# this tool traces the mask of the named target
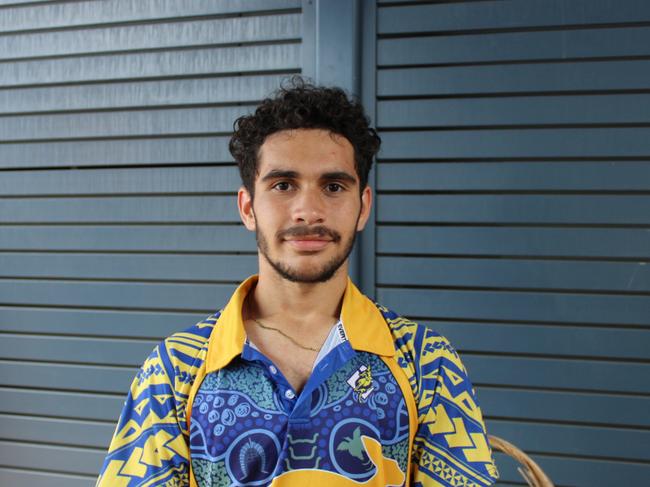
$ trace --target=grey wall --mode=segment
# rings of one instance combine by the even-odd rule
[[[365,51],[375,56],[376,76],[366,78],[364,100],[373,104],[384,145],[376,172],[376,295],[380,301],[439,330],[458,347],[477,389],[490,432],[509,440],[531,453],[559,486],[609,486],[646,484],[650,478],[650,366],[650,160],[650,63],[650,3],[641,1],[533,1],[381,2],[376,8],[375,35],[365,31]],[[503,485],[524,485],[513,464],[498,456]]]
[[[647,378],[650,359],[650,128],[650,6],[642,0],[550,0],[425,2],[314,0],[133,0],[0,2],[0,484],[11,486],[93,486],[128,385],[138,366],[161,337],[187,326],[224,303],[237,281],[256,270],[254,239],[239,225],[234,197],[239,180],[226,145],[233,120],[278,86],[284,75],[302,72],[320,81],[340,84],[361,96],[385,143],[372,177],[378,195],[373,219],[360,242],[354,268],[364,290],[385,304],[442,332],[458,347],[476,386],[489,430],[529,451],[560,487],[632,485],[650,476],[650,390]],[[524,485],[511,462],[499,455],[502,485]]]

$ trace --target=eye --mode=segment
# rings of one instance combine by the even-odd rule
[[[281,192],[283,192],[288,191],[291,187],[290,183],[286,181],[281,181],[274,184],[272,188]]]
[[[326,187],[328,192],[336,193],[344,190],[344,188],[341,184],[337,183],[328,183]]]

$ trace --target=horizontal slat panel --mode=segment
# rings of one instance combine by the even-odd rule
[[[418,316],[444,318],[532,321],[591,323],[609,324],[614,323],[650,326],[650,296],[627,296],[588,294],[565,294],[549,292],[481,291],[469,291],[390,288],[378,288],[377,293],[378,301],[407,316]]]
[[[427,321],[423,322],[450,340],[460,351],[523,354],[540,354],[545,355],[637,359],[650,360],[650,330],[644,330],[624,328],[615,323],[609,328],[600,327],[556,326],[547,326],[531,324],[502,324],[463,322]],[[614,346],[603,346],[603,344],[617,344]]]
[[[85,446],[107,449],[116,426],[107,422],[96,422],[80,420],[74,420],[34,417],[28,417],[0,414],[0,437],[7,440],[34,441],[64,445]]]
[[[650,477],[650,467],[647,463],[593,459],[586,459],[572,456],[564,457],[541,455],[531,455],[534,459],[547,474],[557,486],[570,486],[607,487],[629,485],[633,485],[640,479]],[[497,453],[496,458],[502,479],[519,483],[516,485],[528,485],[523,482],[521,476],[515,468],[521,466],[509,457],[504,458],[503,454]]]
[[[99,474],[105,455],[105,451],[101,450],[69,447],[0,441],[0,456],[4,463],[19,468],[45,470],[53,470],[59,472],[67,472],[94,475]],[[2,485],[33,485],[31,484],[6,484]],[[0,473],[0,482],[3,479]]]
[[[377,47],[377,62],[379,66],[392,65],[455,64],[480,62],[525,61],[575,58],[586,59],[593,57],[640,56],[648,55],[650,51],[647,41],[650,36],[650,29],[646,27],[628,27],[624,29],[618,28],[603,29],[505,33],[476,35],[464,35],[425,37],[379,39]]]
[[[120,165],[189,164],[211,162],[229,162],[233,160],[228,150],[227,145],[230,137],[218,136],[207,136],[205,137],[191,137],[151,139],[116,140],[33,143],[26,147],[25,143],[0,144],[0,168],[87,166]]]
[[[157,23],[146,25],[129,25],[111,28],[45,32],[0,36],[0,60],[56,55],[84,54],[149,49],[172,48],[211,45],[296,39],[300,38],[300,15],[296,14],[230,18],[167,23]]]
[[[130,337],[148,337],[161,339],[175,332],[188,328],[206,317],[206,313],[171,313],[129,311],[78,310],[47,308],[32,309],[23,307],[12,307],[2,306],[0,310],[0,330],[7,332],[31,333],[74,334],[89,336]]]
[[[483,356],[466,353],[462,357],[474,384],[490,384],[498,386],[512,386],[537,387],[574,390],[634,393],[649,394],[650,384],[647,380],[647,375],[650,371],[650,364],[626,363],[612,361],[564,360],[541,358],[495,356]]]
[[[74,306],[165,309],[201,310],[209,311],[221,306],[228,301],[236,286],[227,284],[129,283],[75,281],[48,281],[0,279],[0,298],[3,304]]]
[[[46,60],[21,61],[7,62],[3,64],[3,77],[0,86],[40,85],[54,83],[64,83],[137,78],[197,75],[273,70],[300,70],[300,45],[294,43],[206,49],[195,49],[108,55],[100,55],[92,57],[78,57]]]
[[[242,184],[237,168],[233,166],[215,166],[217,167],[165,168],[121,168],[115,169],[71,170],[14,171],[2,173],[0,180],[0,195],[8,196],[47,195],[94,195],[163,193],[167,194],[184,193],[233,192]]]
[[[233,120],[250,112],[249,107],[221,107],[219,108],[198,108],[131,111],[45,115],[35,115],[0,117],[0,132],[4,140],[23,141],[49,139],[71,139],[112,137],[140,137],[166,135],[186,135],[210,133],[228,133],[232,131]]]
[[[18,335],[4,333],[0,335],[0,356],[7,360],[25,360],[63,362],[75,362],[93,364],[104,364],[133,366],[138,367],[157,345],[156,341],[125,339],[88,338],[48,336]]]
[[[203,225],[198,226],[184,225],[167,226],[163,225],[129,226],[84,226],[63,225],[59,226],[0,226],[0,250],[75,250],[99,252],[104,251],[166,251],[221,252],[253,251],[257,249],[254,235],[241,225],[219,225],[215,226]]]
[[[623,2],[612,0],[602,0],[596,3],[589,0],[574,0],[568,4],[562,0],[528,0],[515,2],[488,1],[476,2],[460,2],[415,6],[402,6],[378,9],[378,34],[464,30],[494,28],[543,27],[626,22],[639,22],[643,20],[650,20],[650,6],[642,0],[630,0]]]
[[[605,62],[553,63],[442,67],[430,68],[382,69],[377,71],[377,95],[382,97],[393,96],[508,93],[524,93],[531,92],[550,93],[566,91],[617,90],[647,89],[647,81],[645,76],[639,76],[639,73],[647,73],[650,68],[650,61],[622,60]]]
[[[0,5],[4,8],[20,5],[27,3],[33,4],[35,5],[43,3],[52,3],[57,0],[0,0]]]
[[[487,426],[491,434],[507,439],[523,450],[547,453],[615,458],[640,461],[647,461],[650,457],[650,453],[644,445],[650,443],[650,431],[621,429],[605,427],[547,424],[533,424],[521,422],[497,420],[492,419]]]
[[[2,388],[0,390],[3,400],[0,406],[0,411],[6,413],[74,418],[93,420],[116,421],[123,405],[125,391],[119,395],[114,395],[49,391]]]
[[[510,457],[500,452],[493,450],[492,455],[498,469],[499,479],[494,485],[496,487],[519,487],[526,486],[526,484],[522,482],[522,477],[517,468],[520,464]],[[533,456],[534,461],[538,460],[534,454]]]
[[[584,95],[574,96],[515,97],[417,100],[402,100],[382,101],[378,102],[378,126],[383,128],[398,127],[493,126],[526,125],[583,124],[647,123],[650,121],[650,95]]]
[[[650,163],[644,161],[638,162],[606,161],[604,162],[564,162],[542,163],[525,162],[503,163],[381,163],[377,165],[377,191],[398,191],[509,190],[615,190],[623,191],[650,190]]]
[[[650,128],[586,128],[580,129],[476,130],[400,132],[381,132],[383,142],[382,157],[386,159],[405,159],[490,158],[555,157],[647,157],[650,153]]]
[[[377,264],[377,285],[410,285],[450,287],[454,286],[535,289],[576,289],[608,291],[637,291],[650,292],[650,265],[646,262],[583,262],[536,260],[437,259],[431,258],[379,257]],[[0,254],[0,270],[2,267],[2,258]]]
[[[518,228],[496,227],[417,227],[379,226],[377,236],[377,251],[381,253],[471,255],[561,256],[576,257],[644,258],[650,255],[650,236],[646,229],[626,229],[616,228],[602,229],[580,228]]]
[[[0,253],[0,277],[98,278],[107,279],[155,279],[205,281],[239,281],[248,276],[257,272],[257,255],[172,255],[84,254]],[[644,278],[643,273],[638,279],[641,285]]]
[[[28,388],[32,387],[49,389],[54,385],[61,390],[84,391],[121,394],[125,397],[131,383],[137,372],[137,368],[83,365],[77,365],[42,363],[31,363],[0,360],[0,375],[3,386],[8,386]]]
[[[7,468],[0,468],[0,480],[4,485],[13,486],[48,487],[91,487],[95,485],[96,476],[90,477],[86,477],[79,475],[75,475],[45,472],[35,472],[27,470],[23,470]]]
[[[261,99],[279,86],[283,75],[244,76],[192,79],[181,79],[150,81],[137,81],[97,84],[8,89],[0,90],[0,113],[39,112],[61,110],[86,110],[111,108],[157,106],[240,102],[251,103]]]
[[[208,15],[233,14],[249,12],[300,8],[300,0],[140,0],[136,1],[124,0],[109,0],[98,3],[91,1],[67,2],[57,2],[52,5],[44,5],[29,9],[21,8],[6,10],[0,18],[0,32],[36,29],[48,29],[60,27],[168,19]]]
[[[75,198],[40,198],[28,200],[24,199],[0,199],[0,221],[8,223],[23,222],[51,223],[58,222],[83,222],[87,223],[104,222],[154,222],[158,223],[169,222],[203,222],[238,223],[240,219],[235,196],[189,196],[165,197],[161,196],[139,197],[85,198],[81,201]]]
[[[650,397],[575,392],[523,390],[484,386],[477,389],[479,403],[484,413],[489,412],[490,416],[517,418],[525,420],[570,421],[581,423],[600,423],[604,425],[621,425],[640,426],[646,428],[650,425],[650,417],[647,413],[650,403]]]
[[[650,224],[650,196],[612,195],[444,195],[435,195],[379,195],[377,203],[377,220],[389,222],[437,222],[504,223],[619,224]],[[0,202],[0,214],[3,206]]]

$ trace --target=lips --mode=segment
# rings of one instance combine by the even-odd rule
[[[301,236],[301,237],[289,239],[286,240],[287,243],[296,249],[302,251],[315,251],[320,250],[327,246],[333,240],[329,239],[325,239],[321,237],[317,237]]]

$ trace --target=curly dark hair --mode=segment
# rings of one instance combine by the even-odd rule
[[[252,196],[254,195],[254,182],[258,172],[258,159],[259,149],[269,135],[283,130],[305,128],[324,129],[344,137],[350,142],[354,149],[355,159],[355,168],[360,181],[360,192],[367,186],[369,172],[374,158],[380,147],[381,140],[374,129],[369,126],[370,122],[359,102],[349,98],[342,89],[335,87],[321,87],[308,83],[299,76],[294,76],[280,88],[272,98],[265,98],[253,114],[240,117],[234,123],[234,133],[229,144],[229,150],[237,162],[243,183]]]

